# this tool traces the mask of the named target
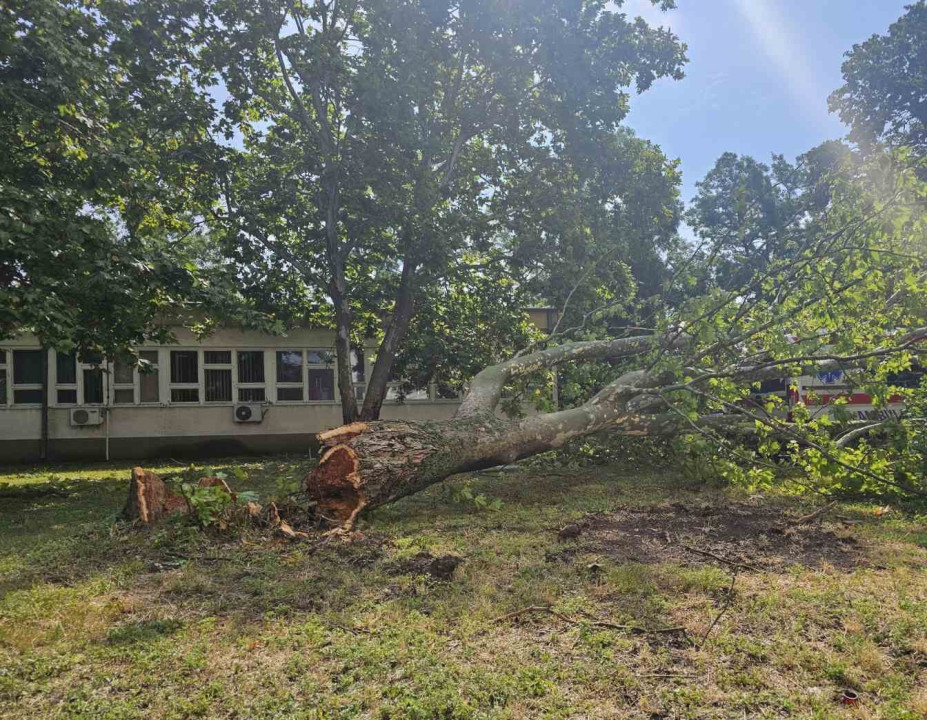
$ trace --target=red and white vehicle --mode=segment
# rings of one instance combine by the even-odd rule
[[[876,408],[871,396],[848,383],[842,371],[836,370],[809,376],[803,376],[763,382],[758,392],[752,396],[757,399],[772,395],[780,397],[784,400],[782,408],[777,414],[784,412],[791,416],[795,407],[801,404],[807,409],[812,417],[829,414],[839,405],[842,411],[850,415],[850,419],[861,421],[871,420],[875,421],[900,417],[904,409],[904,398],[897,395],[890,397],[888,404]],[[899,387],[918,387],[923,373],[919,370],[913,370],[893,376],[892,382]]]

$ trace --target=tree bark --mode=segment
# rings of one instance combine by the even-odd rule
[[[417,492],[452,475],[511,462],[558,447],[573,438],[613,427],[636,435],[648,432],[648,420],[627,406],[654,379],[642,371],[627,372],[579,407],[515,421],[498,418],[494,412],[505,384],[510,378],[547,368],[567,360],[628,357],[650,349],[662,338],[649,337],[570,344],[535,353],[486,369],[477,376],[454,418],[443,421],[409,422],[390,421],[356,422],[317,435],[323,449],[319,465],[304,481],[305,492],[316,502],[319,514],[331,522],[349,528],[360,512]]]
[[[352,321],[352,314],[349,301],[344,290],[343,282],[338,282],[340,276],[336,273],[332,279],[330,292],[335,311],[336,329],[335,341],[338,387],[344,424],[349,424],[357,418],[357,404],[354,392],[352,371],[350,334]]]
[[[385,399],[391,372],[400,346],[408,333],[413,311],[413,284],[414,266],[407,258],[404,263],[396,302],[391,320],[378,350],[377,355],[366,390],[364,402],[360,415],[361,421],[370,421],[378,419],[382,404]]]

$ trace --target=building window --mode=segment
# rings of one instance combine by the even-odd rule
[[[385,400],[399,404],[406,402],[418,402],[429,401],[431,397],[429,388],[418,388],[410,387],[410,383],[406,382],[390,382],[388,385]]]
[[[199,403],[199,363],[198,350],[186,350],[184,351],[170,351],[170,398],[172,403]]]
[[[247,351],[238,351],[238,402],[262,402],[266,401],[264,362],[264,350],[249,350]]]
[[[334,388],[335,358],[331,352],[323,350],[311,350],[307,352],[308,374],[308,400],[314,402],[330,402],[334,400]]]
[[[7,351],[3,349],[0,349],[0,406],[7,405],[8,403],[7,380]]]
[[[113,403],[119,405],[130,405],[135,404],[135,367],[132,357],[120,357],[115,359],[113,367]]]
[[[83,388],[84,404],[103,404],[104,400],[104,393],[103,372],[101,368],[97,367],[86,367],[82,369],[83,375]]]
[[[206,402],[221,402],[228,403],[232,401],[232,368],[231,351],[204,351],[204,366],[205,398]]]
[[[276,352],[276,370],[277,402],[301,402],[304,398],[303,369],[303,352],[298,350],[285,350]]]
[[[351,350],[352,377],[352,381],[354,388],[354,393],[356,400],[361,402],[364,400],[366,387],[365,378],[365,356],[362,348],[356,348]]]
[[[78,400],[77,377],[77,359],[75,353],[56,352],[56,360],[55,364],[56,374],[56,402],[60,405],[66,405],[77,404]]]
[[[104,373],[102,367],[104,359],[101,353],[95,352],[91,352],[80,357],[80,365],[83,396],[82,400],[83,404],[104,404]]]
[[[142,403],[156,403],[160,402],[159,374],[158,368],[159,358],[159,354],[157,350],[139,351],[140,368],[139,373],[139,401]]]
[[[42,404],[42,377],[43,371],[42,350],[13,350],[13,381],[12,386],[13,404]]]

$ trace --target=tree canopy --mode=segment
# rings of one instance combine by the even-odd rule
[[[927,102],[924,95],[924,88],[927,81],[927,2],[919,0],[908,7],[906,14],[890,27],[887,35],[875,35],[850,50],[843,65],[844,85],[831,95],[830,106],[851,129],[850,140],[866,144],[879,140],[895,147],[908,147],[920,157],[927,157]]]
[[[346,421],[357,414],[350,376],[350,346],[360,331],[382,326],[382,339],[361,414],[377,415],[398,353],[408,333],[416,301],[437,297],[435,288],[462,265],[504,267],[509,278],[519,271],[527,281],[559,276],[563,260],[581,268],[595,262],[604,277],[625,271],[617,252],[602,249],[620,235],[647,263],[672,236],[678,209],[675,172],[656,149],[622,129],[631,89],[642,92],[658,77],[680,77],[685,47],[668,30],[654,29],[605,2],[396,2],[165,2],[141,20],[162,43],[184,51],[176,71],[223,96],[222,109],[209,127],[229,142],[217,143],[211,168],[222,202],[209,213],[213,232],[221,236],[225,255],[246,267],[242,281],[268,299],[299,294],[318,316],[329,313],[336,328],[341,400]]]

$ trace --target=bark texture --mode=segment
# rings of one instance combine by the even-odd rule
[[[156,474],[136,466],[132,471],[127,501],[122,515],[127,519],[137,520],[143,524],[148,525],[154,524],[166,516],[174,512],[187,512],[188,508],[185,499],[171,492],[161,478]]]

